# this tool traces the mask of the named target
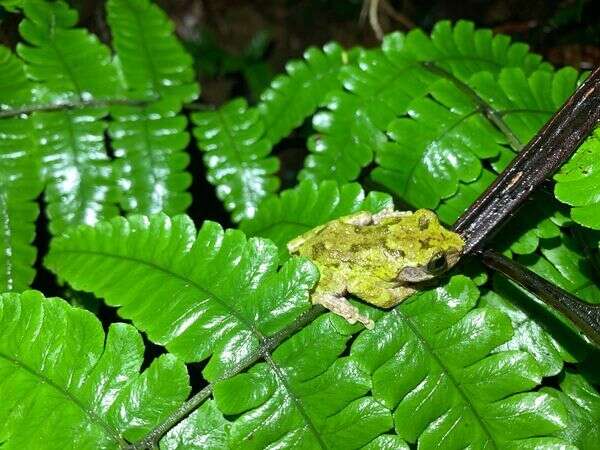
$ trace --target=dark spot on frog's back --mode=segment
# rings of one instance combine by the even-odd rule
[[[359,252],[361,250],[361,246],[358,244],[352,244],[350,247],[350,252],[355,253]]]
[[[418,225],[420,230],[422,231],[426,230],[429,227],[430,221],[429,217],[421,216],[418,221]]]
[[[326,251],[326,247],[324,243],[323,242],[319,242],[315,244],[314,244],[311,249],[312,258],[315,258],[322,254]]]
[[[405,252],[403,250],[396,248],[392,248],[386,245],[384,245],[384,249],[387,256],[394,258],[402,258],[406,256]]]

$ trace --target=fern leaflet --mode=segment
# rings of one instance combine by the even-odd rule
[[[202,373],[209,381],[222,375],[257,351],[269,335],[283,328],[309,308],[308,291],[316,281],[317,269],[308,261],[296,258],[288,260],[278,272],[277,248],[268,241],[256,238],[248,240],[240,230],[223,231],[215,222],[205,222],[197,236],[193,223],[187,216],[177,216],[171,220],[163,214],[151,217],[133,216],[129,219],[117,218],[96,227],[80,227],[53,241],[46,263],[48,267],[77,289],[92,292],[112,305],[120,307],[119,313],[130,320],[154,342],[165,346],[175,355],[186,361],[201,361],[212,356]],[[94,276],[99,270],[105,275],[101,278]]]
[[[233,220],[237,222],[245,218],[253,217],[260,202],[279,188],[279,179],[274,175],[279,167],[278,159],[268,156],[271,150],[271,143],[265,137],[265,126],[257,109],[247,107],[246,100],[236,99],[223,106],[216,111],[194,113],[192,119],[196,125],[194,133],[200,148],[205,153],[204,162],[208,169],[208,181],[215,185],[217,195],[224,203],[227,210],[231,211]]]
[[[46,299],[37,291],[28,291],[22,294],[0,294],[0,372],[3,381],[0,385],[0,432],[4,447],[60,449],[69,448],[121,448],[150,430],[183,402],[190,390],[185,366],[171,355],[164,355],[156,359],[143,373],[139,373],[143,360],[143,343],[139,332],[132,326],[124,324],[112,324],[105,338],[100,321],[87,311],[72,307],[60,299]]]
[[[36,258],[36,249],[31,244],[35,234],[35,220],[40,212],[35,200],[42,190],[40,160],[38,152],[31,137],[33,130],[32,121],[28,118],[0,118],[0,292],[11,291],[20,291],[28,287],[34,277],[35,273],[31,266]],[[0,47],[0,110],[25,104],[29,99],[32,87],[26,79],[21,61],[4,47]]]

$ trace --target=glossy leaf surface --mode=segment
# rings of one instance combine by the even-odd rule
[[[551,67],[541,61],[539,55],[529,53],[527,45],[520,43],[511,43],[509,37],[501,34],[493,35],[491,30],[483,29],[475,30],[472,22],[460,21],[453,26],[447,20],[436,24],[430,37],[418,28],[406,34],[394,33],[385,37],[381,50],[364,51],[359,55],[357,63],[342,68],[340,76],[345,89],[332,92],[326,99],[327,109],[314,116],[313,124],[318,133],[308,142],[311,153],[305,162],[305,167],[299,178],[309,178],[317,180],[332,179],[342,182],[355,180],[372,159],[372,151],[377,152],[385,147],[387,126],[395,119],[407,113],[411,102],[428,93],[432,84],[448,76],[464,82],[468,81],[474,74],[485,71],[497,74],[505,67],[516,67],[528,74],[537,69],[547,71]],[[409,164],[413,164],[418,157],[413,154]],[[435,127],[435,123],[428,121],[428,126]],[[483,148],[479,151],[494,151]],[[449,125],[447,120],[441,127]]]
[[[171,220],[163,214],[151,217],[133,215],[130,219],[117,218],[94,227],[81,227],[54,241],[46,261],[47,266],[75,288],[93,293],[111,305],[120,307],[119,315],[130,320],[155,343],[166,346],[170,352],[186,361],[199,361],[212,357],[203,371],[205,378],[211,380],[222,375],[257,351],[267,336],[285,327],[310,306],[308,295],[318,276],[317,269],[309,261],[297,258],[290,260],[278,270],[277,247],[269,241],[256,238],[248,240],[240,230],[224,230],[216,223],[206,221],[198,233],[188,216],[177,216]],[[104,274],[101,278],[96,276],[99,270]]]
[[[39,213],[39,208],[35,201],[42,189],[39,153],[31,137],[33,130],[31,121],[27,118],[0,118],[0,292],[11,291],[20,291],[28,287],[34,278],[35,272],[32,266],[36,256],[36,250],[32,243],[35,233],[35,221]],[[31,94],[32,87],[25,76],[22,63],[6,47],[0,47],[0,109],[7,107],[17,107],[27,102]]]
[[[362,371],[355,361],[348,358],[339,358],[351,336],[348,326],[328,313],[318,319],[281,345],[265,363],[257,364],[249,371],[217,384],[215,388],[215,398],[218,406],[226,414],[238,416],[231,426],[230,447],[235,448],[253,449],[276,448],[332,448],[357,449],[368,443],[382,433],[392,428],[392,418],[388,409],[367,394],[371,385],[368,375]]]
[[[171,355],[163,355],[153,361],[147,369],[140,373],[144,348],[140,333],[132,325],[112,324],[105,337],[100,321],[87,311],[72,307],[60,299],[46,299],[37,291],[28,291],[22,294],[0,294],[0,372],[2,379],[0,386],[0,437],[5,449],[31,449],[35,448],[56,449],[74,448],[87,449],[118,449],[149,431],[177,407],[187,396],[190,390],[185,366]]]
[[[231,212],[233,220],[237,222],[245,218],[253,217],[260,202],[278,189],[280,181],[275,175],[279,167],[279,160],[270,156],[271,142],[265,137],[266,131],[264,122],[258,110],[254,108],[248,108],[246,101],[241,98],[230,102],[215,111],[207,112],[200,112],[193,114],[192,119],[196,126],[194,133],[199,147],[204,153],[204,162],[208,170],[208,181],[215,186],[217,195],[223,202],[226,209]]]
[[[115,206],[116,192],[112,173],[104,143],[106,108],[89,108],[51,112],[40,112],[32,114],[37,142],[42,152],[44,175],[47,184],[46,197],[51,232],[57,234],[74,225],[93,224],[118,212]],[[31,80],[39,83],[34,100],[40,102],[88,101],[116,96],[119,89],[116,71],[112,63],[108,49],[99,42],[98,38],[85,30],[73,27],[77,21],[77,11],[68,8],[64,2],[43,2],[30,0],[24,6],[25,19],[20,26],[20,31],[27,44],[19,44],[17,51],[25,63],[25,72]]]
[[[317,109],[328,92],[340,86],[338,75],[340,69],[348,60],[348,54],[337,44],[333,43],[324,46],[322,50],[314,47],[310,48],[304,52],[303,59],[290,61],[286,66],[286,73],[275,77],[268,88],[261,94],[260,101],[257,107],[261,114],[265,125],[267,139],[273,144],[278,143],[282,138],[287,136]]]
[[[478,295],[477,289],[469,279],[460,276],[452,278],[447,285],[424,293],[407,301],[379,320],[374,330],[360,335],[352,345],[351,357],[358,362],[362,370],[372,375],[372,396],[393,411],[395,431],[409,442],[418,442],[419,448],[518,448],[526,442],[529,449],[558,441],[551,436],[565,427],[568,414],[562,404],[549,395],[529,391],[542,380],[540,369],[532,355],[521,351],[492,351],[510,338],[513,330],[507,316],[495,309],[476,306]]]
[[[113,43],[130,97],[160,100],[145,106],[115,106],[110,110],[114,121],[109,128],[116,159],[115,175],[121,194],[121,206],[128,212],[151,214],[162,212],[173,215],[184,212],[191,202],[191,196],[185,191],[191,183],[191,175],[185,171],[190,159],[184,151],[189,142],[189,135],[186,131],[187,119],[181,112],[181,103],[195,100],[199,91],[192,65],[192,60],[174,34],[173,26],[164,12],[149,0],[110,0],[107,5],[108,19],[113,35]]]
[[[589,228],[600,229],[600,167],[599,163],[600,151],[600,128],[597,128],[592,136],[585,141],[570,160],[561,169],[554,178],[557,182],[555,189],[555,194],[557,199],[571,206],[571,216],[573,220]]]

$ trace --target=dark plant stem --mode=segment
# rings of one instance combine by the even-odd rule
[[[576,150],[600,119],[600,68],[597,68],[563,106],[525,147],[494,182],[465,212],[454,225],[454,230],[464,237],[466,245],[463,253],[467,254],[482,248],[482,244],[490,239],[493,235],[508,218],[515,214],[517,210],[535,189],[555,172]]]
[[[270,356],[271,352],[284,341],[305,326],[310,323],[317,317],[322,314],[325,310],[322,306],[315,305],[287,327],[272,335],[266,338],[257,352],[249,356],[246,360],[241,362],[230,370],[224,373],[193,396],[165,420],[142,439],[123,448],[127,450],[139,450],[156,448],[159,441],[169,430],[199,407],[212,393],[214,384],[220,381],[230,378],[243,371],[265,357]]]
[[[600,305],[592,305],[582,301],[516,262],[492,250],[486,250],[482,252],[482,262],[492,269],[501,273],[561,313],[571,321],[596,345],[600,347]]]

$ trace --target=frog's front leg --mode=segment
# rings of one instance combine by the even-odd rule
[[[344,318],[351,324],[358,322],[362,323],[367,329],[374,329],[374,322],[364,315],[360,314],[359,310],[348,301],[348,299],[341,295],[337,296],[330,293],[323,293],[315,292],[312,297],[312,302],[316,304],[320,304],[332,312]]]
[[[348,291],[352,294],[360,298],[370,304],[383,308],[390,308],[398,304],[417,291],[414,288],[401,285],[396,282],[385,281],[372,275],[365,274],[354,279],[348,284]]]

